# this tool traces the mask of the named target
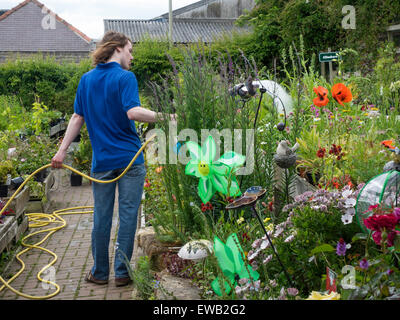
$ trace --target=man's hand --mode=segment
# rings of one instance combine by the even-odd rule
[[[62,165],[64,160],[66,156],[66,151],[62,150],[59,150],[52,159],[51,162],[52,167],[55,168],[62,168]]]

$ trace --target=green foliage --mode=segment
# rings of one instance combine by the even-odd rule
[[[79,171],[83,173],[88,175],[90,172],[92,156],[92,148],[88,133],[86,126],[81,129],[81,138],[77,148],[72,154],[73,160],[73,167]]]
[[[15,169],[12,162],[9,160],[2,160],[0,163],[0,184],[5,184],[7,179],[7,175],[9,175],[10,174],[13,178],[15,174]]]
[[[292,224],[286,234],[295,234],[294,239],[290,242],[285,242],[285,237],[279,237],[274,240],[278,253],[283,264],[287,269],[294,283],[294,287],[298,289],[302,295],[307,296],[311,291],[320,289],[323,285],[321,282],[321,275],[326,273],[327,258],[329,267],[337,264],[340,258],[332,248],[336,248],[336,245],[340,238],[344,239],[346,243],[350,243],[353,235],[359,230],[358,225],[354,222],[347,225],[343,225],[341,218],[342,213],[336,208],[330,208],[325,212],[313,209],[309,206],[305,206],[300,209],[293,209]],[[263,267],[268,274],[268,277],[273,279],[274,277],[284,279],[281,268],[275,258]],[[271,254],[271,249],[268,249]]]
[[[128,269],[129,275],[132,280],[135,287],[137,291],[138,297],[144,300],[154,299],[154,277],[151,272],[150,267],[150,259],[146,256],[141,256],[137,261],[137,266],[133,269],[129,266]]]
[[[166,76],[166,74],[172,71],[172,67],[170,62],[168,56],[172,57],[176,61],[180,61],[182,58],[179,48],[175,47],[171,48],[167,40],[153,40],[149,38],[145,38],[133,46],[133,50],[132,54],[134,58],[131,71],[135,73],[140,89],[146,89],[148,81],[156,82],[160,82],[162,78]]]
[[[249,24],[254,28],[252,46],[257,48],[254,56],[257,63],[271,67],[273,66],[273,59],[278,58],[282,49],[287,48],[302,35],[304,39],[307,57],[329,49],[337,51],[343,48],[350,48],[355,49],[361,53],[355,61],[364,71],[371,67],[371,62],[376,58],[381,38],[390,24],[396,24],[400,11],[400,4],[389,0],[381,1],[375,0],[363,1],[359,0],[349,1],[342,0],[326,1],[309,0],[311,1],[297,0],[284,1],[280,0],[258,0],[254,9],[248,14],[241,17],[240,22]],[[342,8],[346,5],[354,6],[356,13],[356,29],[343,29],[341,23],[346,14],[342,14]]]
[[[9,61],[0,65],[0,95],[17,96],[20,101],[22,106],[27,110],[31,110],[32,106],[36,102],[36,96],[39,96],[42,102],[51,109],[55,109],[67,113],[72,113],[76,89],[82,74],[90,70],[90,59],[84,60],[79,64],[71,63],[60,64],[56,62],[54,57],[44,57],[38,55],[28,59]]]

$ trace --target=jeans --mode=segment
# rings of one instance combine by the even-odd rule
[[[142,196],[146,170],[144,164],[138,164],[131,167],[123,177],[115,182],[105,184],[92,182],[92,186],[94,199],[94,208],[92,236],[92,252],[94,264],[91,270],[92,275],[97,279],[102,280],[108,280],[109,274],[109,246],[115,196],[116,184],[118,186],[119,227],[115,252],[114,264],[115,278],[121,278],[128,277],[129,275],[125,260],[125,256],[130,261],[133,251],[133,247],[137,224],[137,215]],[[93,177],[100,180],[110,180],[120,175],[124,169],[117,169],[98,173],[92,173]]]

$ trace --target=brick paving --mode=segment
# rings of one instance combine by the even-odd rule
[[[123,287],[115,287],[113,267],[114,249],[116,238],[116,231],[118,227],[118,200],[115,203],[110,243],[110,272],[109,284],[101,286],[84,281],[85,274],[92,266],[93,261],[91,251],[91,231],[93,218],[91,213],[61,215],[67,224],[64,228],[57,231],[49,238],[41,246],[55,253],[59,257],[54,265],[55,271],[55,281],[60,287],[60,292],[49,300],[127,300],[132,298],[133,284]],[[84,181],[82,186],[76,187],[71,187],[69,181],[69,171],[61,169],[55,171],[55,183],[50,192],[50,200],[46,214],[60,209],[78,206],[88,206],[93,205],[91,186],[88,181]],[[26,294],[38,296],[48,295],[55,291],[53,286],[40,282],[37,278],[37,273],[52,260],[52,256],[42,250],[34,249],[20,256],[26,265],[24,272],[10,284],[13,288]],[[9,300],[24,300],[28,299],[11,292],[7,287],[0,291],[0,299]],[[2,276],[6,279],[10,279],[22,266],[15,259]],[[45,233],[38,235],[27,242],[32,243],[44,237]],[[37,231],[41,228],[30,228],[29,233]],[[57,225],[53,223],[41,229],[49,228]]]

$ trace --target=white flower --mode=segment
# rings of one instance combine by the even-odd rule
[[[265,249],[270,245],[269,241],[267,240],[263,240],[260,246],[260,249],[264,250]]]
[[[284,241],[285,243],[289,243],[289,242],[293,241],[294,237],[294,235],[291,235],[287,237]]]
[[[356,199],[352,198],[347,198],[349,199],[346,199],[345,203],[345,207],[349,208],[350,207],[354,207],[356,204]]]
[[[261,250],[262,249],[259,249],[254,252],[255,253],[250,254],[251,251],[250,251],[248,256],[248,260],[252,260],[257,257],[259,253]]]
[[[257,239],[253,242],[252,247],[256,249],[256,248],[260,247],[261,241],[263,240],[259,239]]]
[[[270,284],[271,287],[276,287],[277,285],[277,284],[276,280],[270,280],[269,284]]]
[[[345,213],[347,214],[342,215],[341,219],[344,225],[352,223],[353,219],[353,215],[349,214]]]
[[[268,256],[267,255],[266,259],[263,260],[263,264],[266,264],[271,261],[273,257],[272,254]]]

